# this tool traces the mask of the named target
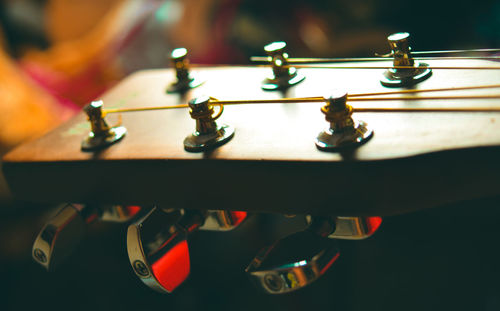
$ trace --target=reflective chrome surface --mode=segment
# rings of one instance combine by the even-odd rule
[[[199,228],[200,230],[219,231],[227,231],[232,230],[241,224],[247,217],[247,212],[241,211],[235,211],[213,210],[208,210],[205,215],[205,221],[203,225]]]
[[[122,139],[125,135],[127,131],[125,127],[121,126],[113,127],[109,127],[104,118],[102,112],[103,101],[94,101],[83,108],[88,117],[88,119],[91,125],[91,131],[81,144],[81,149],[84,151],[94,151],[108,146]]]
[[[317,217],[308,219],[309,225],[306,230],[292,234],[261,250],[245,270],[253,282],[259,287],[269,294],[276,294],[287,293],[305,287],[313,282],[326,272],[339,256],[339,252],[336,245],[333,240],[326,238],[335,230],[335,226],[330,217]]]
[[[382,222],[382,218],[376,216],[368,217],[356,217],[339,216],[335,217],[331,217],[335,225],[335,229],[332,233],[328,234],[328,238],[341,239],[356,240],[365,239],[373,235],[377,231],[380,226]],[[313,222],[311,216],[307,216],[305,220],[309,223]]]
[[[34,242],[32,251],[33,259],[48,270],[52,270],[65,260],[64,259],[70,255],[83,237],[87,221],[91,221],[95,213],[89,210],[85,211],[85,206],[74,204],[67,204],[61,208],[53,218],[44,226]]]
[[[127,248],[130,262],[137,276],[148,286],[160,292],[169,293],[173,291],[188,277],[190,270],[190,263],[187,239],[188,233],[198,228],[203,222],[203,216],[197,212],[184,212],[180,210],[170,210],[166,211],[158,208],[153,208],[149,214],[137,222],[129,226],[127,236]]]
[[[124,206],[118,205],[96,206],[73,204],[65,204],[57,213],[43,228],[35,240],[33,247],[33,259],[48,270],[53,270],[70,255],[83,238],[87,225],[97,220],[112,222],[125,222],[130,220],[137,215],[141,208],[138,206]]]
[[[409,33],[403,32],[401,33],[396,33],[388,36],[388,41],[392,51],[390,55],[394,57],[393,64],[395,66],[409,66],[415,68],[409,68],[389,69],[385,71],[383,76],[380,81],[385,86],[391,87],[408,86],[415,84],[424,80],[431,76],[432,70],[428,68],[429,64],[423,63],[415,62],[411,55],[411,48],[409,44]]]
[[[183,93],[190,89],[195,88],[199,86],[205,82],[198,77],[194,77],[189,71],[189,61],[187,57],[187,49],[183,48],[177,48],[172,51],[170,58],[172,64],[176,70],[177,81],[173,83],[167,87],[167,93]]]
[[[302,288],[310,284],[316,280],[327,271],[339,256],[339,252],[334,241],[316,234],[309,230],[305,230],[288,236],[271,246],[261,250],[245,270],[253,282],[260,288],[270,294],[281,294],[291,292]]]
[[[265,46],[264,49],[272,66],[272,74],[262,82],[262,89],[270,91],[284,89],[299,83],[306,78],[298,73],[296,68],[288,66],[288,55],[285,51],[286,47],[286,43],[282,41],[271,43]]]
[[[208,96],[203,96],[198,98],[192,99],[189,103],[191,117],[196,120],[196,131],[184,139],[184,149],[191,152],[199,152],[219,146],[229,141],[234,135],[235,129],[228,125],[223,124],[221,125],[217,124],[216,119],[220,117],[223,110],[223,106],[219,106],[219,112],[214,116],[214,111],[213,106],[209,103],[210,99]]]
[[[347,103],[347,93],[343,92],[337,92],[325,98],[327,104],[320,109],[325,115],[326,121],[330,123],[330,127],[319,133],[315,140],[315,143],[318,149],[326,151],[338,151],[342,149],[357,147],[366,142],[373,136],[373,130],[363,121],[355,120],[352,116],[352,108]]]
[[[377,231],[382,221],[382,217],[348,217],[340,216],[336,218],[336,229],[333,233],[328,236],[329,238],[346,239],[356,240],[368,238],[368,237],[372,236],[375,231]]]

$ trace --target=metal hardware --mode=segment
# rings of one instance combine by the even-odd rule
[[[85,231],[87,225],[98,219],[105,221],[118,222],[124,222],[129,220],[137,214],[140,208],[136,206],[121,206],[117,205],[96,207],[92,206],[76,204],[65,204],[57,213],[42,229],[34,242],[32,255],[35,261],[40,264],[48,270],[53,270],[69,256],[83,238]]]
[[[343,92],[337,92],[326,98],[326,104],[320,109],[325,115],[326,121],[330,123],[330,127],[319,133],[315,141],[315,143],[318,149],[328,151],[337,151],[341,149],[356,147],[368,141],[373,136],[373,132],[364,121],[359,121],[352,118],[352,107],[346,103],[347,99],[347,93]]]
[[[189,61],[187,57],[187,49],[183,48],[178,48],[171,51],[170,59],[176,71],[177,81],[168,86],[167,93],[183,93],[190,89],[195,88],[199,86],[205,82],[198,78],[193,76],[189,71]]]
[[[81,149],[84,151],[94,151],[108,146],[122,139],[125,135],[127,131],[125,127],[121,126],[113,127],[109,127],[103,116],[102,108],[103,102],[101,101],[94,101],[83,108],[83,109],[87,115],[91,125],[91,131],[81,144]]]
[[[328,238],[336,239],[340,239],[357,240],[365,239],[373,235],[378,229],[382,221],[382,217],[353,217],[339,216],[337,217],[333,217],[332,220],[335,224],[335,229],[332,233],[328,235]],[[313,222],[311,216],[307,216],[305,220],[309,223]]]
[[[189,276],[190,268],[189,251],[187,241],[188,234],[199,229],[205,230],[228,231],[241,224],[247,216],[246,212],[234,212],[209,210],[205,212],[189,210],[160,209],[155,207],[150,213],[135,223],[129,226],[127,236],[127,247],[130,262],[135,272],[142,282],[153,289],[163,293],[170,293],[174,290]]]
[[[187,151],[196,152],[207,150],[223,144],[229,141],[234,135],[234,128],[228,125],[218,125],[216,121],[221,115],[223,111],[223,106],[219,104],[219,112],[214,117],[214,109],[212,104],[210,104],[210,97],[206,96],[202,96],[189,101],[190,113],[191,117],[196,120],[196,131],[184,139],[184,146]]]
[[[234,229],[238,226],[245,220],[247,216],[247,212],[241,211],[210,210],[208,210],[205,215],[205,220],[203,225],[199,228],[200,230],[217,231],[229,231]]]
[[[381,82],[384,86],[392,87],[409,86],[413,85],[426,79],[431,76],[432,72],[428,64],[416,62],[411,55],[411,48],[409,45],[409,33],[404,32],[392,34],[387,38],[392,51],[390,55],[394,57],[393,66],[408,66],[414,68],[394,68],[386,70],[383,75]]]
[[[52,270],[67,258],[75,248],[83,237],[87,218],[88,220],[90,215],[82,215],[85,209],[84,205],[71,204],[67,204],[59,210],[57,214],[45,225],[35,240],[32,251],[34,260],[40,264],[48,270]]]
[[[262,89],[268,91],[284,89],[297,84],[304,80],[305,76],[298,74],[296,67],[288,67],[288,54],[285,52],[286,46],[285,42],[280,41],[271,43],[265,46],[264,49],[272,66],[272,75],[266,78],[262,83]]]
[[[292,234],[280,240],[274,244],[261,250],[245,270],[252,281],[266,292],[270,294],[278,294],[287,293],[304,287],[312,283],[325,273],[333,263],[339,256],[339,252],[335,242],[326,237],[334,231],[335,227],[329,218],[316,218],[306,230]]]

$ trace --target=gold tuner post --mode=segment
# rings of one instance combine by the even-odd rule
[[[167,89],[167,93],[183,93],[189,90],[197,87],[204,83],[204,81],[197,78],[190,74],[189,69],[189,61],[187,57],[187,49],[183,48],[178,48],[171,51],[170,59],[176,71],[177,81],[169,85]]]
[[[202,96],[191,100],[188,104],[190,109],[190,114],[192,118],[196,120],[196,131],[185,138],[184,143],[185,150],[192,152],[199,152],[219,146],[229,141],[234,135],[235,129],[228,125],[218,125],[216,121],[221,115],[223,111],[223,105],[215,103],[215,104],[219,105],[219,112],[214,116],[214,110],[213,106],[210,102],[210,97],[206,96]]]
[[[125,127],[121,126],[113,127],[109,127],[104,118],[102,109],[103,101],[94,101],[82,108],[87,115],[91,126],[91,131],[81,144],[81,149],[84,151],[94,151],[108,146],[121,140],[125,135],[127,131]]]
[[[285,51],[286,47],[286,43],[282,41],[271,43],[265,46],[264,49],[272,66],[272,75],[266,78],[262,83],[262,89],[267,91],[282,90],[299,83],[306,78],[302,75],[298,74],[296,68],[288,66],[288,55]]]
[[[356,120],[352,118],[352,114],[353,110],[351,106],[346,103],[347,99],[347,93],[341,91],[333,94],[325,98],[326,104],[320,109],[325,115],[326,121],[330,123],[330,127],[319,133],[316,139],[315,143],[318,149],[326,151],[338,151],[339,149],[356,147],[368,141],[373,135],[373,130],[370,129],[365,122]]]
[[[416,62],[411,55],[411,48],[409,45],[409,40],[410,34],[406,32],[391,34],[388,38],[388,42],[392,51],[390,55],[393,56],[393,66],[396,68],[387,69],[384,73],[380,81],[382,85],[389,87],[395,87],[410,86],[429,78],[432,74],[432,70],[430,69],[428,64]]]

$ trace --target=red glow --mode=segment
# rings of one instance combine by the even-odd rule
[[[324,274],[330,267],[338,258],[340,254],[338,251],[337,254],[324,266],[320,272],[320,275]]]
[[[95,213],[91,214],[86,220],[86,223],[89,224],[93,223],[96,219],[97,219],[98,215],[97,213]]]
[[[234,226],[236,226],[240,224],[247,216],[247,212],[241,211],[231,211],[231,216],[234,221]]]
[[[141,207],[140,206],[136,206],[132,205],[133,206],[126,206],[126,209],[128,213],[128,215],[132,217],[136,215],[141,209]]]
[[[190,261],[187,241],[184,240],[173,247],[151,266],[154,275],[159,282],[167,291],[171,292],[177,288],[188,276],[190,271]]]
[[[366,222],[367,222],[368,232],[369,235],[373,234],[380,226],[382,221],[382,218],[380,217],[367,217]]]

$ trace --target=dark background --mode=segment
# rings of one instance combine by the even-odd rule
[[[256,215],[234,232],[225,233],[199,232],[190,237],[191,277],[171,295],[158,294],[143,285],[133,272],[128,261],[125,242],[126,225],[99,223],[89,227],[86,239],[77,250],[56,272],[48,273],[31,260],[31,245],[46,219],[54,212],[53,207],[23,202],[21,198],[11,199],[4,184],[0,208],[0,310],[131,310],[135,309],[206,310],[320,310],[500,310],[500,277],[498,241],[500,235],[498,198],[487,198],[472,202],[459,202],[455,205],[385,218],[380,230],[372,238],[362,241],[339,241],[341,256],[326,275],[314,284],[299,292],[281,296],[269,296],[258,291],[247,279],[244,269],[259,249],[285,234],[301,228],[285,224],[291,220],[278,215]],[[167,34],[164,41],[155,40],[157,32],[169,27],[176,28],[163,18],[151,18],[128,45],[116,56],[123,60],[124,74],[139,69],[166,66],[165,54],[185,39],[194,63],[247,63],[250,55],[262,55],[262,45],[274,40],[287,40],[291,56],[370,56],[375,52],[387,52],[386,35],[404,30],[411,33],[414,50],[422,50],[499,47],[500,38],[500,2],[483,0],[471,2],[447,1],[273,1],[242,1],[209,1],[206,24],[212,39],[200,47],[194,43],[202,37],[182,38]],[[26,1],[25,16],[12,13],[12,1],[0,1],[0,21],[7,44],[6,48],[13,60],[21,59],[27,49],[49,49],[53,43],[43,27],[45,1]],[[191,10],[196,2],[186,1],[185,10]],[[153,1],[160,5],[159,10],[168,10],[161,1]],[[416,189],[414,195],[425,195]]]

